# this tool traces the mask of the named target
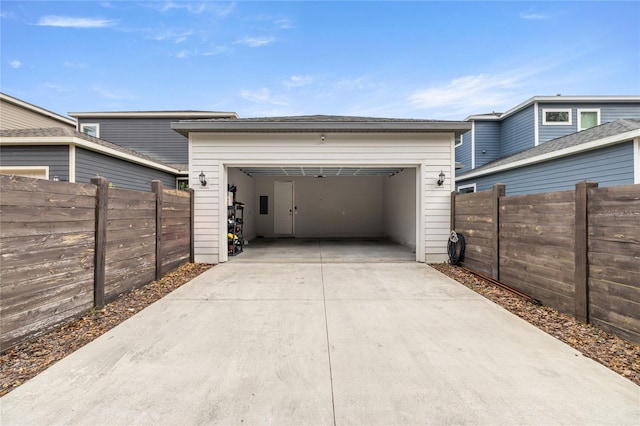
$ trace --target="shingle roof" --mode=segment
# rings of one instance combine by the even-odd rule
[[[453,132],[461,134],[471,129],[471,122],[418,119],[367,117],[326,115],[304,115],[302,116],[266,117],[248,118],[229,118],[182,120],[171,124],[171,128],[185,136],[190,132],[343,132]]]
[[[636,119],[621,119],[616,121],[607,123],[585,130],[551,140],[536,147],[525,150],[515,154],[492,161],[474,169],[456,176],[459,178],[463,178],[468,174],[480,172],[484,170],[491,169],[495,167],[507,165],[514,162],[528,159],[594,141],[640,129],[640,120]]]
[[[51,128],[42,128],[20,129],[0,130],[0,137],[18,137],[22,138],[47,137],[72,137],[81,139],[93,143],[102,147],[111,149],[125,154],[156,163],[163,166],[174,168],[180,170],[187,170],[188,166],[184,165],[168,164],[154,158],[138,152],[107,141],[69,128],[55,127]]]

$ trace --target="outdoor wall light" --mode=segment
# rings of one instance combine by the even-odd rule
[[[206,177],[203,171],[201,171],[201,173],[199,175],[199,180],[201,184],[203,187],[207,185]]]
[[[59,181],[59,177],[56,175],[55,174],[52,178],[53,181]]]
[[[445,175],[442,170],[440,174],[439,173],[439,178],[437,182],[438,187],[439,186],[442,186],[444,182],[445,178]]]

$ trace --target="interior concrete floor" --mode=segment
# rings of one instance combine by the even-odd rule
[[[243,252],[235,256],[229,256],[229,261],[238,262],[248,261],[252,262],[259,261],[280,262],[311,262],[315,263],[338,262],[396,262],[415,261],[415,250],[386,239],[365,239],[353,238],[341,239],[337,238],[317,239],[293,238],[256,238],[245,245]]]

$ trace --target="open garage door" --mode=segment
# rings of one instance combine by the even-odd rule
[[[244,204],[244,239],[259,241],[285,237],[299,239],[367,240],[366,246],[373,247],[371,241],[393,242],[402,246],[415,258],[417,231],[417,208],[416,167],[365,167],[343,166],[319,167],[240,166],[227,168],[227,183],[236,189],[236,199]]]

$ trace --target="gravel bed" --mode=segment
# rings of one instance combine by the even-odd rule
[[[514,294],[490,282],[476,276],[458,267],[445,263],[429,265],[463,284],[514,314],[579,351],[585,356],[591,358],[640,386],[640,344],[635,344],[610,333],[604,331],[593,325],[582,323],[572,316],[561,313],[549,307],[537,305]]]
[[[187,264],[168,274],[160,280],[122,296],[99,311],[93,311],[61,327],[28,342],[22,343],[0,354],[0,398],[58,361],[96,338],[182,285],[209,269],[213,265],[203,264]],[[571,316],[560,313],[551,308],[534,304],[453,265],[443,263],[430,265],[551,335],[568,344],[582,353],[632,381],[640,386],[640,345],[634,344],[590,325],[581,323]]]

